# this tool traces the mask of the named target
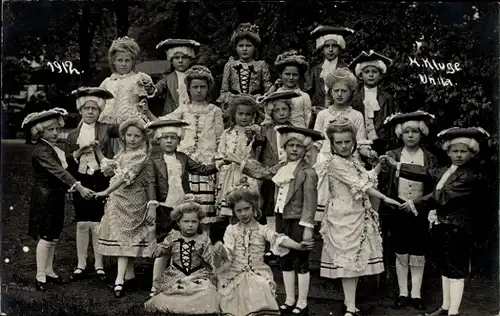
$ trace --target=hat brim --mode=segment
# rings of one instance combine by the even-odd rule
[[[104,99],[104,100],[113,99],[114,95],[109,91],[105,89],[96,87],[91,87],[87,88],[80,88],[72,92],[71,94],[77,98],[88,96],[93,96]]]
[[[282,126],[277,129],[277,130],[280,134],[291,133],[297,133],[309,137],[314,141],[324,140],[325,138],[323,134],[317,131],[309,129],[299,127],[291,126]]]
[[[413,112],[409,113],[405,113],[397,114],[394,116],[389,118],[385,123],[383,124],[388,126],[391,125],[395,125],[406,122],[411,121],[425,121],[427,122],[432,120],[435,118],[432,114],[425,112]]]
[[[461,128],[455,127],[443,131],[438,134],[438,137],[443,140],[450,140],[463,137],[470,138],[474,139],[479,142],[484,140],[488,138],[489,134],[485,131],[481,129],[475,128]]]
[[[66,116],[68,114],[64,109],[56,108],[57,109],[53,109],[46,111],[45,111],[38,113],[29,114],[25,120],[28,119],[28,121],[23,122],[22,125],[23,129],[25,127],[30,128],[35,125],[39,123]],[[28,118],[29,115],[32,115],[32,117]]]
[[[180,128],[185,127],[190,125],[190,124],[184,121],[176,120],[166,120],[160,119],[146,124],[145,128],[154,129],[165,127],[178,127]]]
[[[373,62],[379,60],[380,60],[388,67],[392,64],[392,60],[381,54],[374,52],[367,53],[364,51],[359,55],[349,64],[348,68],[349,68],[354,71],[356,65],[361,63],[368,62]]]
[[[351,35],[355,33],[355,31],[351,29],[344,27],[323,26],[319,28],[317,28],[310,33],[311,37],[318,38],[325,35],[332,34],[340,35],[345,36]]]
[[[283,100],[296,98],[301,96],[301,94],[296,91],[281,91],[279,92],[275,92],[264,98],[262,102],[265,103],[278,100]]]
[[[196,49],[200,47],[202,45],[198,42],[193,40],[187,39],[167,39],[157,44],[156,49],[167,50],[177,47],[190,47],[194,49]]]

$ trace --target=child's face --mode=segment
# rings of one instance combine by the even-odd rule
[[[327,40],[329,41],[326,41],[323,47],[323,54],[327,60],[331,61],[332,60],[338,57],[338,56],[340,52],[340,48],[335,41],[331,40]]]
[[[236,217],[240,222],[244,224],[248,224],[255,220],[253,207],[251,203],[242,200],[236,203],[233,210]]]
[[[251,41],[247,39],[242,39],[237,43],[236,50],[238,55],[241,60],[246,61],[251,60],[253,57],[255,51],[255,47]]]
[[[344,106],[348,103],[352,93],[350,89],[346,83],[342,82],[337,82],[332,86],[331,95],[332,95],[334,104],[338,106]]]
[[[190,89],[191,98],[193,101],[197,101],[202,102],[200,101],[205,101],[208,93],[208,85],[206,81],[207,80],[197,79],[193,79],[190,84],[189,90]]]
[[[419,129],[418,128],[410,127],[406,127],[402,132],[402,139],[404,143],[405,147],[412,148],[418,147],[419,144],[421,139],[421,133]]]
[[[98,118],[100,113],[100,109],[95,101],[87,101],[80,109],[79,111],[82,117],[83,122],[87,124],[92,124],[96,122]]]
[[[381,78],[381,72],[377,67],[371,66],[367,66],[362,69],[361,73],[361,77],[363,81],[366,86],[373,87],[377,86]]]
[[[467,145],[459,143],[460,144],[456,144],[450,145],[450,146],[448,150],[448,155],[452,161],[454,165],[460,166],[466,163],[471,159],[473,155],[471,151],[469,149]]]
[[[159,143],[161,148],[164,153],[170,154],[175,152],[180,141],[180,139],[178,135],[174,133],[166,133],[164,136],[159,139]]]
[[[354,142],[353,135],[349,132],[344,132],[340,133],[334,133],[332,138],[333,138],[331,145],[335,153],[341,156],[346,158],[350,156],[351,156],[354,144]]]
[[[172,57],[171,62],[174,69],[180,72],[185,72],[189,67],[191,63],[191,58],[181,53],[177,53]]]
[[[184,236],[192,236],[196,234],[199,226],[200,225],[200,221],[196,212],[189,212],[191,213],[187,213],[183,214],[182,218],[178,221],[178,225],[181,232]]]
[[[285,102],[281,101],[277,101],[274,106],[274,108],[272,114],[273,121],[277,124],[282,125],[280,124],[285,124],[289,121],[290,115],[290,107]]]
[[[129,73],[132,69],[133,65],[133,59],[131,54],[127,52],[117,52],[115,56],[114,63],[115,68],[117,73],[121,74],[125,74]]]
[[[125,140],[127,148],[133,149],[137,149],[138,148],[143,144],[144,140],[144,136],[141,130],[138,128],[134,126],[129,126],[126,131],[125,136]]]
[[[252,123],[253,113],[253,107],[249,105],[238,105],[235,114],[235,124],[239,126],[244,127],[248,126]]]
[[[299,76],[299,71],[298,67],[294,66],[288,66],[283,70],[281,78],[285,87],[290,88],[296,88],[298,84]]]
[[[61,129],[60,125],[56,122],[54,122],[54,123],[45,128],[44,128],[41,138],[51,143],[56,143],[59,137],[61,130]]]
[[[291,139],[291,140],[287,142],[285,146],[285,150],[287,157],[288,161],[297,161],[301,159],[305,156],[306,147],[299,141],[295,139]]]

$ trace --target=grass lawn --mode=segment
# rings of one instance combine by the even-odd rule
[[[87,279],[80,282],[51,286],[46,293],[35,292],[34,281],[36,272],[35,251],[37,242],[26,235],[29,210],[29,203],[32,179],[31,174],[30,146],[24,144],[20,141],[2,141],[2,177],[3,183],[1,257],[1,310],[8,315],[52,316],[67,315],[151,315],[144,312],[143,305],[151,285],[152,259],[139,259],[136,264],[136,274],[141,281],[139,292],[129,293],[120,300],[115,299],[110,289],[99,281],[92,275]],[[481,316],[498,314],[498,280],[475,277],[467,281],[460,315]],[[366,278],[358,287],[359,306],[371,315],[419,315],[416,311],[409,309],[397,311],[390,308],[394,286],[392,280],[387,287],[377,288],[374,278]],[[310,315],[341,315],[343,297],[339,281],[326,281],[313,274],[310,295]],[[76,224],[72,223],[73,209],[68,205],[65,227],[56,251],[54,263],[55,271],[66,277],[75,269],[76,261],[75,231]],[[429,307],[436,307],[440,302],[440,278],[430,277],[424,281],[423,294]],[[105,257],[105,267],[111,280],[115,278],[115,261]],[[283,288],[279,272],[276,270],[276,280],[279,285],[279,295],[282,299]],[[89,252],[88,269],[93,267],[92,256]],[[28,247],[27,252],[23,251],[23,247]]]

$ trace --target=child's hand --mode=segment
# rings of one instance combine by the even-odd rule
[[[224,161],[231,163],[241,164],[241,159],[238,158],[235,154],[231,153],[227,153],[226,158],[225,156]]]
[[[312,250],[314,246],[314,242],[312,241],[303,241],[301,242],[300,243],[300,250],[304,251],[311,250]]]
[[[138,110],[141,114],[146,114],[148,109],[148,101],[145,99],[141,99],[137,106]]]
[[[109,194],[106,190],[104,191],[102,191],[94,194],[94,198],[96,199],[101,198],[106,198]]]
[[[83,198],[88,200],[92,198],[95,192],[87,188],[82,186],[82,187],[79,188],[78,191],[81,195]]]
[[[96,149],[99,145],[100,144],[99,141],[95,140],[91,142],[90,142],[89,146],[94,149],[95,147]]]
[[[155,224],[156,216],[156,209],[154,209],[150,207],[147,212],[145,220],[146,223],[151,226]]]
[[[401,208],[404,204],[403,205],[397,201],[393,199],[386,197],[383,200],[383,202],[389,205]]]

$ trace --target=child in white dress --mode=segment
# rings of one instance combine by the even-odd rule
[[[290,249],[301,250],[311,249],[312,243],[305,242],[297,243],[285,235],[279,234],[270,228],[259,224],[256,219],[260,217],[261,198],[258,189],[250,187],[247,183],[240,186],[234,189],[227,197],[228,205],[233,211],[238,223],[228,226],[224,236],[224,244],[219,242],[215,244],[214,251],[223,258],[223,266],[216,272],[219,279],[218,289],[221,295],[221,310],[223,315],[238,316],[268,315],[266,316],[281,315],[275,297],[276,286],[271,269],[264,261],[264,257],[266,242],[270,242],[273,253],[280,256],[286,255]]]

